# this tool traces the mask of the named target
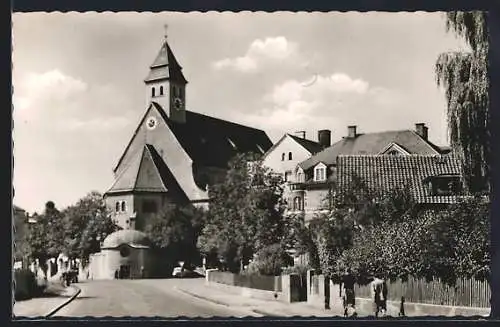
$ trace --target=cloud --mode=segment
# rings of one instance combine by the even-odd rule
[[[331,137],[341,137],[347,125],[352,124],[363,124],[362,130],[382,130],[393,125],[398,129],[403,127],[404,121],[408,119],[408,112],[400,110],[404,105],[403,97],[399,91],[371,85],[362,78],[354,78],[344,73],[335,73],[328,75],[314,75],[303,81],[292,79],[286,80],[274,86],[263,98],[261,110],[255,113],[235,118],[244,123],[259,127],[267,131],[271,138],[276,140],[286,132],[292,133],[298,130],[306,130],[309,137],[314,139],[316,131],[310,128],[328,128],[339,134]],[[392,117],[388,121],[386,117]]]
[[[255,39],[250,45],[245,55],[239,57],[222,59],[213,63],[213,67],[218,70],[229,69],[245,73],[249,73],[257,71],[264,62],[271,62],[275,64],[281,61],[293,58],[297,56],[298,45],[296,43],[288,41],[285,37],[281,36],[276,37],[268,37],[264,39]]]
[[[14,81],[14,92],[13,96],[14,110],[14,123],[29,124],[31,128],[39,128],[43,130],[75,131],[79,130],[104,131],[114,128],[122,128],[128,124],[127,107],[119,91],[111,85],[98,85],[92,86],[77,77],[70,76],[58,70],[53,70],[42,73],[31,73],[26,75],[18,80]]]
[[[369,83],[361,79],[354,79],[343,73],[336,73],[328,76],[315,75],[308,81],[288,80],[274,87],[273,91],[265,96],[265,100],[271,103],[273,107],[292,112],[296,111],[295,107],[299,106],[304,111],[310,111],[321,106],[329,103],[346,101],[358,97],[367,93],[369,89]]]

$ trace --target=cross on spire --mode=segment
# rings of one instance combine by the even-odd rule
[[[164,24],[164,31],[165,35],[164,33],[164,38],[167,39],[168,35],[167,31],[168,29],[168,24]]]

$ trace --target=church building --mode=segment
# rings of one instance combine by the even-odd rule
[[[253,152],[262,155],[271,148],[272,142],[264,131],[246,126],[204,115],[188,110],[187,81],[166,37],[144,80],[147,104],[147,108],[131,138],[113,170],[115,177],[114,183],[104,196],[107,204],[112,210],[113,217],[123,229],[143,230],[149,216],[153,215],[169,202],[202,206],[208,205],[208,187],[224,178],[229,162],[236,154]]]

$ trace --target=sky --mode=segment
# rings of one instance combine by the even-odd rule
[[[104,193],[113,181],[112,169],[125,148],[147,107],[144,79],[163,42],[166,23],[169,43],[189,83],[186,90],[186,109],[265,130],[274,143],[285,133],[306,131],[306,138],[317,140],[317,130],[331,129],[333,142],[346,135],[348,125],[356,125],[360,133],[414,128],[415,123],[424,122],[429,128],[429,139],[437,145],[448,145],[444,91],[435,82],[434,65],[439,53],[466,49],[464,42],[445,30],[444,13],[249,13],[95,13],[17,13],[13,14],[14,203],[30,212],[42,211],[45,203],[51,199],[60,209],[72,204],[92,190]]]

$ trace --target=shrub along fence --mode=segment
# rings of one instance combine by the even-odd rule
[[[404,297],[406,302],[420,303],[440,305],[488,308],[490,307],[491,290],[488,281],[480,281],[473,279],[459,279],[454,287],[445,284],[438,279],[428,282],[422,279],[417,279],[409,277],[407,281],[398,280],[388,283],[388,300],[396,301],[400,301],[401,297]],[[356,296],[362,298],[371,298],[369,285],[364,286],[356,285]]]
[[[207,275],[207,281],[212,282],[233,286],[244,287],[269,291],[277,292],[281,292],[282,290],[281,276],[271,276],[249,275],[231,274],[233,273],[213,271]]]
[[[41,293],[40,289],[37,284],[34,273],[27,269],[21,270],[15,270],[14,274],[15,288],[15,300],[26,300],[31,298]]]

